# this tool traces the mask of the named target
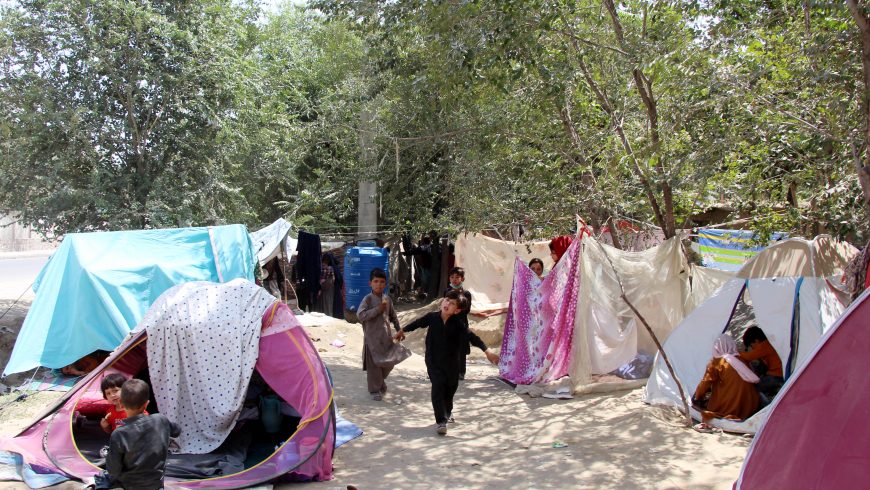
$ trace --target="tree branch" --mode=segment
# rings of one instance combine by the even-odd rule
[[[609,50],[617,53],[624,56],[631,57],[630,53],[618,48],[597,43],[584,38],[582,38],[573,33],[563,29],[564,30],[558,30],[556,31],[574,40],[594,48]]]
[[[618,17],[618,13],[613,0],[601,0],[610,15],[614,30],[614,33],[621,47],[624,49],[626,48],[624,36],[623,29],[620,22]]]

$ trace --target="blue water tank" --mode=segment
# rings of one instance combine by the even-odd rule
[[[370,293],[369,278],[370,272],[375,268],[383,269],[389,279],[389,250],[378,247],[351,247],[344,257],[344,270],[345,302],[347,310],[356,311],[365,296]]]

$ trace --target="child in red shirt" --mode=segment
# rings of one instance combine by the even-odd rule
[[[107,433],[111,433],[120,426],[124,425],[124,421],[127,417],[126,413],[121,403],[120,395],[122,385],[128,380],[125,376],[119,373],[112,373],[105,376],[101,382],[101,388],[104,398],[112,404],[104,418],[100,422],[101,428]]]

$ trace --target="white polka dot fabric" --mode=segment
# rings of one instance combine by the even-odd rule
[[[258,356],[262,316],[275,300],[266,290],[244,279],[237,279],[228,283],[190,282],[168,289],[151,307],[138,327],[147,329],[148,339],[147,347],[149,374],[160,412],[179,425],[182,431],[178,441],[182,453],[200,454],[209,453],[220,445],[233,427],[240,412]]]

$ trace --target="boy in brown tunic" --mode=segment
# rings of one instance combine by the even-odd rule
[[[407,348],[400,344],[394,342],[388,323],[393,324],[396,331],[400,331],[400,325],[390,298],[383,293],[386,287],[386,274],[382,269],[376,268],[370,272],[370,285],[372,292],[363,299],[357,311],[358,317],[363,326],[364,334],[363,361],[363,369],[367,374],[368,391],[374,400],[380,401],[387,390],[385,380],[395,365],[410,357],[411,353]]]

